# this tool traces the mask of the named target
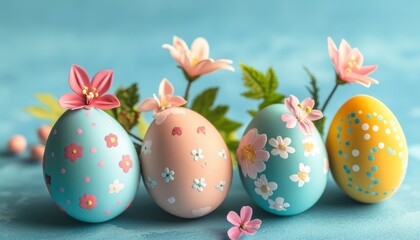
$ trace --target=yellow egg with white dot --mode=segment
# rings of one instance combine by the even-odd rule
[[[397,119],[391,111],[381,102],[375,98],[365,95],[359,95],[350,99],[339,109],[331,123],[328,134],[326,144],[330,162],[331,171],[335,180],[339,186],[347,195],[356,200],[365,203],[375,203],[391,197],[397,191],[404,179],[407,167],[408,159],[408,154],[407,145],[403,131]]]

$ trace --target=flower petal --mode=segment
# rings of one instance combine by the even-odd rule
[[[154,111],[155,114],[159,109],[159,105],[156,101],[155,99],[151,98],[145,98],[147,99],[143,100],[139,106],[139,110],[142,112]]]
[[[227,215],[227,220],[232,224],[236,226],[239,226],[241,223],[242,222],[240,217],[236,212],[232,211],[230,211]]]
[[[251,228],[246,228],[248,227],[242,229],[243,233],[247,234],[248,235],[254,235],[256,232],[257,231]]]
[[[120,106],[120,103],[118,99],[115,95],[111,94],[107,94],[96,98],[94,98],[94,100],[91,105],[96,108],[104,110],[109,109],[115,108]]]
[[[247,228],[258,229],[259,229],[262,223],[263,222],[259,219],[254,219],[252,220],[246,224]]]
[[[336,69],[340,76],[344,75],[345,73],[345,67],[346,69],[348,62],[349,64],[350,56],[352,51],[351,47],[345,39],[342,39],[342,40],[339,46],[338,53],[339,51],[338,60],[338,64],[337,69]]]
[[[298,106],[299,104],[300,103],[298,98],[293,95],[290,95],[289,97],[285,99],[285,104],[286,106],[293,115],[295,116],[299,113],[299,109],[300,110]]]
[[[250,221],[252,216],[253,212],[252,208],[249,206],[243,206],[241,209],[240,213],[240,217],[242,221],[242,223],[246,223]]]
[[[187,102],[183,97],[177,96],[171,96],[173,97],[169,98],[168,102],[169,106],[173,107],[177,107],[185,105]]]
[[[319,110],[312,110],[311,113],[308,114],[307,119],[311,121],[313,121],[321,119],[323,117],[323,113]]]
[[[82,108],[85,104],[84,98],[79,95],[78,95],[71,93],[67,93],[60,97],[59,101],[59,105],[63,108],[74,110],[74,109],[78,109]]]
[[[255,161],[266,161],[270,156],[269,152],[265,150],[257,150],[256,153],[255,157]]]
[[[85,69],[77,65],[72,65],[69,76],[69,83],[72,90],[77,94],[81,96],[83,96],[83,95],[82,91],[85,86],[89,88],[91,86],[90,81],[88,74]]]
[[[292,174],[294,175],[289,176],[289,179],[294,182],[300,181],[299,180],[299,178],[297,174]]]
[[[93,78],[91,87],[96,88],[96,90],[99,96],[103,95],[105,93],[111,88],[113,76],[113,71],[111,70],[101,70],[103,71],[99,71]]]
[[[257,136],[253,143],[252,144],[255,150],[258,150],[263,149],[267,141],[267,136],[266,134],[262,134],[258,136]]]
[[[307,106],[308,107],[311,109],[314,107],[315,103],[315,101],[313,99],[309,98],[305,98],[301,103],[302,105],[302,107],[305,111]]]
[[[159,86],[159,95],[161,98],[164,97],[166,98],[173,95],[174,91],[173,85],[172,85],[165,77],[161,82]]]
[[[291,144],[291,139],[288,137],[287,137],[283,139],[283,143],[287,146]]]
[[[295,128],[297,123],[297,121],[296,117],[293,116],[289,114],[282,114],[281,119],[284,122],[286,122],[286,128]]]
[[[277,148],[279,144],[277,140],[273,138],[270,138],[269,141],[269,143],[272,147]]]
[[[199,61],[203,59],[208,59],[209,57],[209,45],[206,39],[200,37],[200,38],[195,39],[191,47],[191,53],[190,58],[193,60]]]
[[[379,82],[375,79],[364,76],[353,72],[348,74],[347,73],[345,81],[346,80],[348,80],[350,82],[355,82],[360,84],[366,87],[371,87],[369,86],[373,83],[378,84]]]
[[[337,48],[334,42],[331,37],[328,37],[328,49],[329,55],[335,67],[337,66],[338,62],[338,53]]]
[[[360,68],[357,72],[358,74],[367,76],[368,75],[375,71],[377,69],[377,65],[371,65],[367,66],[364,66]]]
[[[299,122],[299,127],[301,131],[303,134],[308,136],[312,135],[315,127],[313,123],[310,120],[306,119],[304,120],[306,121],[303,121]]]
[[[239,239],[243,234],[243,233],[240,229],[239,227],[233,227],[229,229],[227,233],[230,239],[233,240]]]

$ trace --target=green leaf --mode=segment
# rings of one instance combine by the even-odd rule
[[[324,117],[316,121],[314,121],[314,124],[317,129],[319,132],[321,136],[323,136],[325,123],[326,119],[325,115]]]
[[[215,103],[214,102],[217,95],[218,89],[217,87],[215,88],[210,88],[204,91],[195,98],[191,107],[193,110],[198,112],[203,115],[207,115],[210,110],[211,106]]]
[[[140,116],[140,113],[137,108],[136,105],[139,101],[140,96],[139,96],[137,84],[135,83],[126,88],[120,87],[116,90],[116,95],[120,102],[122,106],[106,111],[114,118],[123,126],[126,131],[129,131],[138,124],[138,120]]]
[[[250,66],[241,63],[240,65],[242,69],[244,85],[249,88],[248,91],[242,93],[243,96],[251,99],[262,100],[258,107],[258,111],[272,104],[278,103],[282,103],[285,97],[284,95],[276,92],[278,85],[278,80],[274,70],[270,67],[267,71],[265,75],[260,71],[257,70]],[[251,116],[255,116],[257,110],[248,110],[248,112]]]
[[[319,88],[317,82],[317,80],[314,75],[310,72],[308,68],[304,66],[304,69],[308,75],[310,79],[310,86],[307,86],[306,89],[308,90],[315,102],[314,109],[318,109],[319,103]]]
[[[43,105],[39,106],[29,106],[23,109],[26,111],[26,112],[37,118],[46,119],[50,120],[50,124],[53,125],[56,121],[63,113],[65,110],[61,108],[57,101],[52,95],[44,93],[37,93],[39,94],[35,94],[35,96],[39,101]]]

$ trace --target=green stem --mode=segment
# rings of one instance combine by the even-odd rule
[[[132,137],[138,141],[142,143],[143,141],[144,140],[139,137],[135,135],[128,131],[126,132]]]
[[[334,87],[330,94],[329,95],[323,106],[321,110],[321,112],[324,112],[329,102],[337,89],[339,85],[339,83],[337,82]]]
[[[185,91],[184,98],[187,102],[188,101],[189,93],[191,86],[193,81],[188,81],[188,83]]]

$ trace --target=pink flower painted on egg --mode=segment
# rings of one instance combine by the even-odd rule
[[[51,185],[51,176],[47,174],[45,174],[45,181],[47,185]]]
[[[255,127],[246,133],[242,138],[236,151],[237,158],[243,174],[245,178],[248,176],[253,179],[256,179],[258,173],[263,172],[266,168],[264,161],[267,161],[270,156],[269,152],[264,149],[265,145],[267,141],[267,134],[258,134],[258,131]]]
[[[71,144],[65,147],[65,158],[70,160],[73,162],[75,162],[77,159],[82,157],[83,155],[83,147],[81,146],[79,146],[75,143],[71,143]]]
[[[133,163],[132,160],[131,160],[129,155],[124,155],[123,154],[122,159],[119,163],[120,168],[122,168],[124,172],[124,173],[128,173],[131,168],[133,167]]]
[[[105,140],[108,148],[117,147],[118,145],[118,137],[114,134],[111,133],[105,137]]]
[[[89,76],[85,69],[76,65],[72,65],[69,77],[69,84],[74,93],[69,93],[65,94],[58,100],[61,107],[72,110],[84,108],[89,110],[93,107],[104,110],[119,107],[120,103],[116,96],[112,94],[104,94],[111,88],[113,75],[113,71],[109,70],[104,70],[97,73],[90,82]]]
[[[90,210],[96,207],[97,206],[97,202],[96,197],[95,195],[85,194],[79,198],[80,203],[79,204],[80,207],[83,208]]]

